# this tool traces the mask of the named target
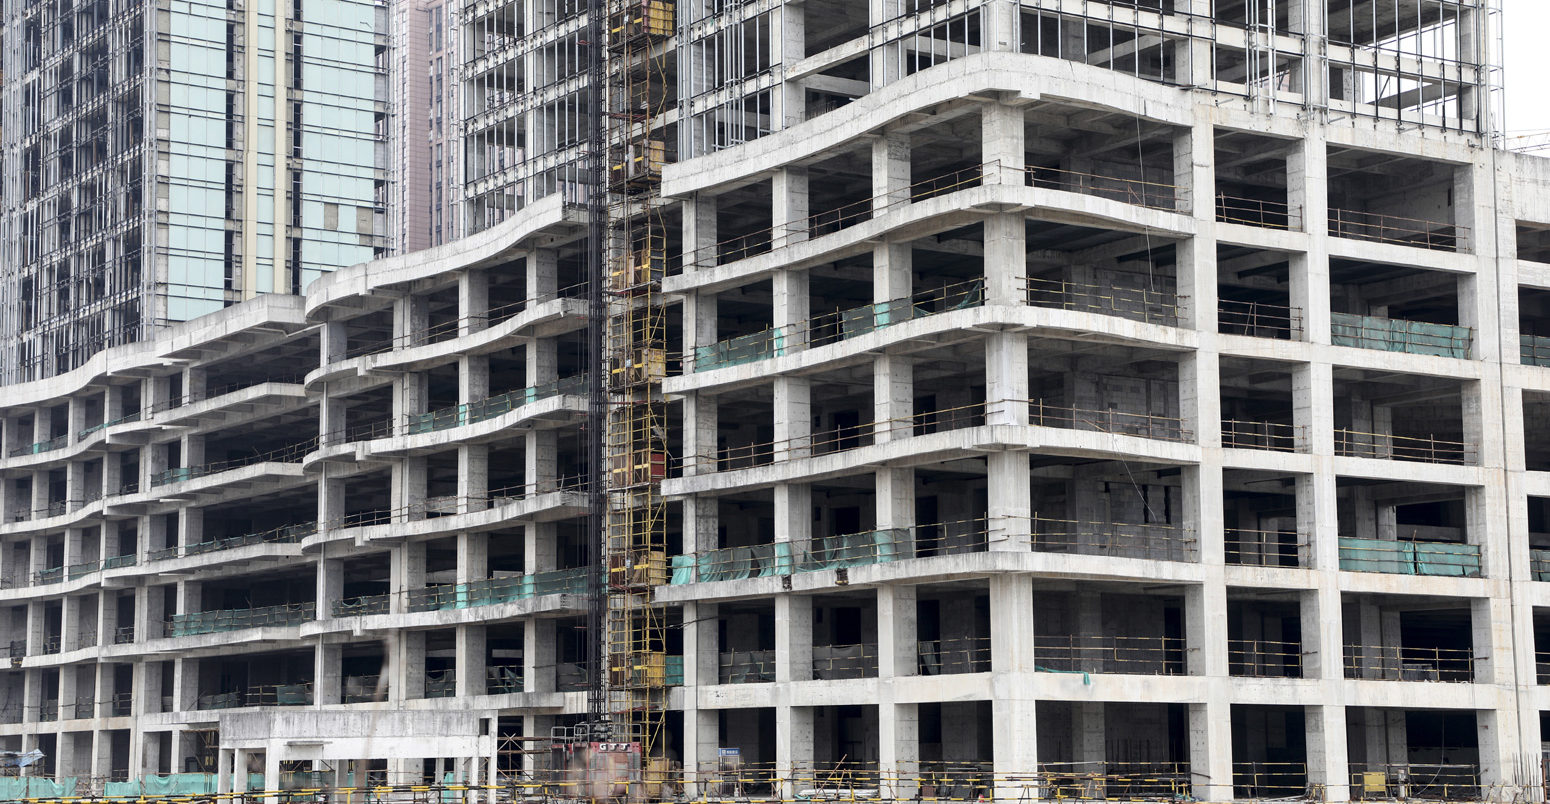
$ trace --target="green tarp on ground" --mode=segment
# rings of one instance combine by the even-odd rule
[[[0,777],[0,800],[12,801],[35,798],[45,798],[66,797],[75,795],[77,779],[73,776],[55,780],[42,777],[19,776],[21,777]]]

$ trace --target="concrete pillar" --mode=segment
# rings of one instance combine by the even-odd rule
[[[1005,213],[986,218],[983,231],[986,297],[988,304],[1023,305],[1026,297],[1026,224],[1022,213]],[[1025,118],[1021,108],[998,103],[984,105],[981,117],[982,129],[982,157],[986,164],[985,183],[1019,187],[1026,185]]]
[[[877,588],[878,673],[881,679],[916,675],[918,670],[918,635],[916,587],[911,585],[885,584]]]
[[[805,240],[812,235],[809,228],[810,216],[808,171],[804,168],[787,166],[776,170],[772,177],[772,240],[775,247]],[[801,320],[806,318],[805,302],[800,312]]]
[[[912,360],[906,356],[884,353],[877,356],[873,361],[874,444],[913,436],[914,394],[914,368]]]
[[[523,624],[524,646],[524,691],[531,693],[545,693],[555,691],[557,657],[554,620],[548,619],[528,618]]]
[[[776,682],[805,681],[812,679],[813,613],[812,597],[790,593],[781,593],[775,600],[776,648]]]
[[[336,705],[342,702],[342,644],[319,641],[314,648],[313,701],[315,706],[322,707]]]
[[[1040,798],[1036,780],[1031,778],[1038,762],[1035,696],[1033,692],[1033,675],[1035,668],[1033,598],[1032,579],[1024,574],[993,575],[989,580],[991,631],[993,746],[996,799],[1019,800]]]
[[[988,527],[991,550],[1024,551],[1031,549],[1031,484],[1028,453],[1018,450],[1001,450],[987,455],[987,470]]]
[[[781,6],[771,14],[770,46],[773,63],[784,65],[796,64],[806,55],[804,5]],[[805,100],[805,88],[800,81],[779,81],[772,91],[770,121],[772,130],[788,128],[806,119]]]
[[[1019,426],[1028,424],[1029,378],[1027,335],[998,331],[987,336],[985,373],[986,387],[986,424]]]
[[[812,502],[810,485],[797,483],[781,483],[774,488],[775,520],[774,542],[790,544],[790,560],[801,561],[810,547],[812,536]]]
[[[1190,770],[1192,781],[1192,796],[1201,801],[1226,801],[1231,799],[1233,786],[1232,779],[1231,728],[1230,707],[1226,698],[1216,698],[1203,702],[1189,704],[1188,718]]]
[[[684,738],[683,765],[686,783],[693,785],[701,780],[701,773],[715,770],[719,745],[718,710],[699,708],[698,689],[721,683],[719,668],[718,609],[715,604],[687,602],[683,605],[684,691]]]
[[[458,277],[459,336],[465,336],[485,329],[488,325],[489,302],[488,298],[489,278],[488,271],[481,269],[472,269],[461,272]]]
[[[456,694],[461,698],[486,694],[487,643],[485,626],[481,624],[461,624],[456,627],[455,638],[455,680]]]
[[[229,793],[234,792],[233,777],[237,749],[218,748],[216,789],[216,793]]]
[[[910,186],[912,181],[911,162],[912,153],[910,135],[906,133],[885,133],[872,140],[871,154],[873,210],[880,213],[895,205],[908,203],[910,199]],[[910,251],[906,243],[902,248],[902,255],[893,251],[894,247],[883,243],[874,252],[874,276],[882,269],[878,262],[887,262],[888,274],[897,273],[902,266],[906,279],[908,275]],[[873,5],[880,2],[896,3],[898,0],[872,0]],[[875,301],[884,301],[902,296],[888,296]],[[902,258],[904,265],[895,264],[896,258]],[[879,252],[884,252],[882,261],[876,259]]]
[[[344,563],[342,559],[320,558],[317,563],[315,599],[318,619],[330,619],[334,617],[336,608],[343,598],[344,572]]]
[[[808,378],[780,375],[775,378],[773,398],[774,428],[774,457],[776,461],[792,460],[808,457],[811,443],[811,387]]]
[[[696,269],[712,267],[717,263],[716,245],[719,241],[717,221],[717,199],[708,193],[698,193],[683,201],[682,232],[684,256],[684,270],[689,273]]]

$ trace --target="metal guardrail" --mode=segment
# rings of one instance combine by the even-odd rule
[[[1433,681],[1467,683],[1474,682],[1476,658],[1471,648],[1383,646],[1348,644],[1344,648],[1344,676],[1349,679],[1372,679],[1390,681]]]
[[[1334,451],[1337,456],[1386,459],[1444,464],[1465,465],[1473,462],[1473,446],[1464,442],[1427,436],[1404,436],[1387,433],[1371,433],[1336,427],[1334,431]]]

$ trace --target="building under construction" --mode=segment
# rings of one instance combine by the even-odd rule
[[[1543,800],[1542,739],[1549,707],[1550,553],[1550,162],[1500,150],[1495,133],[1497,11],[1480,0],[462,0],[434,58],[456,58],[457,158],[436,167],[456,205],[443,231],[387,216],[444,246],[339,268],[302,254],[287,275],[299,293],[246,283],[220,289],[230,306],[30,376],[12,356],[77,319],[40,313],[6,284],[8,386],[0,431],[0,606],[12,660],[0,673],[0,749],[30,760],[0,796],[200,796],[222,791],[434,786],[433,798],[867,800]],[[5,6],[7,249],[39,251],[4,268],[39,293],[48,267],[88,264],[94,236],[47,239],[89,185],[79,172],[39,183],[37,203],[12,201],[38,133],[16,125],[28,89],[9,73],[65,5]],[[147,69],[139,87],[147,121],[195,95],[157,93],[170,74]],[[90,103],[38,118],[53,137],[89,129]],[[149,8],[100,29],[146,31],[167,14]],[[239,4],[210,12],[236,37],[251,18]],[[147,135],[136,158],[177,159]],[[131,298],[154,298],[147,266]],[[173,191],[135,215],[164,215]],[[87,302],[59,308],[89,323]]]

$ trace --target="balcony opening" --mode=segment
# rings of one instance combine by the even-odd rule
[[[1333,258],[1330,262],[1331,318],[1333,345],[1466,359],[1470,357],[1474,331],[1469,327],[1461,325],[1462,285],[1471,280],[1446,273],[1361,261]]]
[[[992,642],[988,585],[983,581],[958,582],[916,586],[917,672],[921,675],[951,675],[989,672],[991,668]]]
[[[1231,709],[1233,793],[1235,799],[1246,800],[1295,799],[1305,795],[1308,787],[1305,714],[1301,706],[1233,705]]]
[[[1469,390],[1464,382],[1444,377],[1400,374],[1390,370],[1372,370],[1338,367],[1334,371],[1334,447],[1336,456],[1471,466],[1478,461],[1477,445],[1465,429],[1463,406]]]
[[[868,593],[828,595],[815,599],[812,612],[812,678],[822,680],[875,678],[878,672],[877,613],[875,597]]]
[[[1172,126],[1140,120],[1128,114],[1104,112],[1049,102],[1035,104],[1026,112],[1027,180],[1032,187],[1076,194],[1165,211],[1189,211],[1176,185],[1174,153],[1180,130]],[[1080,213],[1088,208],[1079,200],[1062,198],[1056,203],[1078,207]]]
[[[1546,224],[1519,220],[1516,224],[1515,229],[1517,248],[1517,258],[1521,261],[1544,263],[1550,263],[1550,224]]]
[[[1474,615],[1467,599],[1430,597],[1415,595],[1365,595],[1347,593],[1343,600],[1344,665],[1346,678],[1391,681],[1471,683],[1476,680],[1477,658],[1473,642]]]
[[[215,710],[248,707],[278,707],[309,706],[314,702],[312,680],[314,665],[311,649],[205,660],[199,663],[199,692],[197,708],[201,710]]]
[[[743,388],[716,396],[717,412],[717,436],[713,455],[694,456],[698,460],[710,464],[717,471],[727,471],[769,464],[775,460],[775,442],[773,402],[773,389],[767,384]]]
[[[1193,441],[1193,435],[1184,429],[1179,409],[1179,367],[1175,353],[1123,347],[1108,347],[1062,340],[1038,340],[1030,342],[1028,415],[1031,426],[1173,441]]]
[[[716,241],[708,254],[685,254],[685,263],[706,266],[726,264],[768,252],[777,245],[773,229],[773,189],[769,179],[729,191],[715,197],[716,215]]]
[[[1223,334],[1287,340],[1302,340],[1304,336],[1303,310],[1290,302],[1290,257],[1286,253],[1219,244],[1217,256],[1218,276],[1218,331]]]
[[[1132,458],[1122,461],[1096,461],[1035,454],[1030,461],[1032,473],[1032,506],[1031,539],[1033,551],[1108,557],[1189,562],[1199,560],[1196,534],[1184,528],[1179,469]]]
[[[712,342],[697,344],[693,355],[686,356],[693,370],[697,372],[744,364],[783,355],[795,341],[787,342],[794,334],[780,331],[774,325],[774,304],[772,283],[767,280],[724,291],[714,296],[716,315],[716,332]]]
[[[1177,326],[1180,312],[1176,276],[1176,250],[1174,244],[1158,234],[1142,237],[1118,231],[1030,220],[1027,226],[1027,303],[1034,307],[1108,316],[1166,326]],[[1088,329],[1092,326],[1052,316],[1048,326]]]
[[[777,677],[775,653],[775,615],[773,602],[752,601],[726,604],[718,606],[716,626],[718,650],[716,684],[766,683],[775,681]]]
[[[1073,583],[1063,590],[1045,584],[1035,591],[1035,660],[1040,670],[1069,673],[1147,675],[1184,675],[1187,671],[1182,592],[1145,591],[1131,584]]]
[[[1469,229],[1456,225],[1454,190],[1460,168],[1453,165],[1394,154],[1331,146],[1328,155],[1328,233],[1333,237],[1446,251],[1468,251],[1471,247]]]
[[[1263,450],[1283,452],[1306,451],[1309,441],[1294,421],[1293,378],[1286,364],[1256,359],[1224,357],[1220,361],[1221,440],[1223,448]]]
[[[1278,593],[1252,589],[1228,589],[1228,652],[1229,672],[1232,676],[1263,678],[1302,678],[1304,656],[1300,605],[1295,593]]]
[[[878,787],[879,736],[877,707],[873,705],[814,706],[810,711],[813,730],[813,774],[815,783],[824,780],[842,789]]]
[[[384,643],[373,641],[360,643],[347,643],[342,647],[340,668],[341,688],[341,703],[348,704],[385,701],[389,699],[390,679]]]
[[[456,673],[457,663],[457,642],[455,629],[437,629],[424,632],[424,698],[456,697],[457,693]]]
[[[953,801],[971,801],[988,800],[993,793],[992,774],[993,719],[992,701],[922,703],[918,705],[919,768],[918,793],[922,800]]]
[[[1479,723],[1473,710],[1409,709],[1352,706],[1346,709],[1352,800],[1405,800],[1476,801],[1482,794],[1480,774]]]
[[[1143,703],[1039,701],[1038,712],[1038,769],[1045,777],[1050,797],[1060,799],[1174,800],[1191,798],[1190,733],[1197,727],[1186,703]]]
[[[1520,351],[1519,361],[1525,365],[1550,366],[1550,290],[1520,286],[1518,296]]]
[[[1303,210],[1300,202],[1288,198],[1288,156],[1301,147],[1298,141],[1222,129],[1215,133],[1215,196],[1216,220],[1223,223],[1297,231],[1304,230]]]
[[[1275,567],[1308,567],[1308,545],[1297,518],[1297,493],[1295,476],[1255,470],[1228,469],[1223,472],[1224,499],[1223,503],[1225,559],[1227,564]]]
[[[1349,571],[1478,578],[1482,572],[1480,536],[1470,532],[1468,511],[1476,493],[1464,488],[1434,484],[1343,478],[1337,479],[1341,570]]]
[[[777,736],[776,709],[772,707],[753,707],[749,708],[714,710],[720,746],[739,748],[742,767],[724,772],[711,772],[704,795],[736,798],[780,796],[777,780],[785,777],[786,773],[778,771],[776,765],[776,748]]]

